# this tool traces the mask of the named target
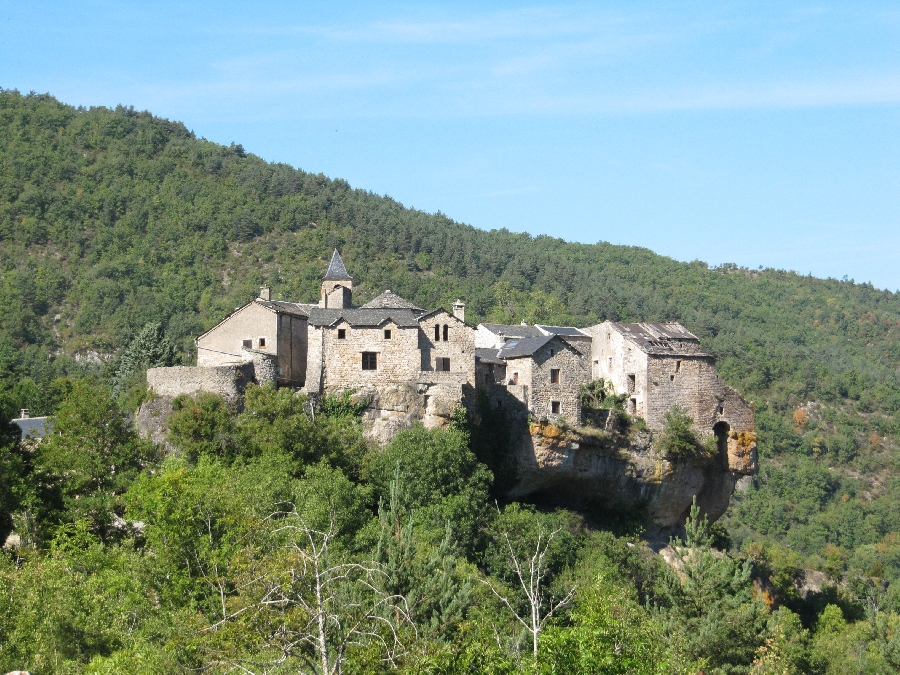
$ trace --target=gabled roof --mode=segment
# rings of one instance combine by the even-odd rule
[[[382,309],[386,308],[397,309],[407,309],[416,310],[423,313],[425,310],[400,296],[393,293],[388,289],[375,298],[367,303],[362,305],[360,309]]]
[[[485,323],[481,325],[496,335],[504,337],[533,338],[542,337],[546,335],[537,328],[532,326],[522,325],[489,324]]]
[[[311,307],[309,315],[309,324],[315,326],[334,326],[344,321],[352,327],[376,327],[392,320],[398,327],[405,328],[418,327],[418,312],[410,309],[398,308],[364,308],[348,309]]]
[[[498,357],[505,359],[526,357],[533,356],[535,352],[557,337],[550,335],[543,335],[539,337],[528,337],[510,341],[501,349],[497,353]]]
[[[536,324],[536,326],[543,334],[576,337],[590,338],[591,336],[580,329],[574,327],[562,326],[552,326]]]
[[[610,321],[609,324],[644,352],[657,355],[680,355],[709,356],[709,354],[700,351],[699,339],[680,324],[675,322],[655,322],[623,323]]]
[[[343,280],[352,281],[336,248],[334,250],[330,263],[323,280]]]
[[[310,306],[305,304],[280,301],[263,300],[259,298],[256,298],[242,306],[237,308],[212,327],[195,338],[195,340],[199,340],[226,322],[234,316],[252,305],[256,304],[276,313],[290,315],[305,318],[309,317],[309,310]]]

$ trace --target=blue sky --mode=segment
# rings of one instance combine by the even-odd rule
[[[129,105],[184,122],[199,135],[220,143],[237,142],[260,157],[347,179],[351,184],[484,229],[503,228],[587,242],[605,241],[646,247],[677,259],[781,268],[874,283],[878,288],[900,289],[900,7],[899,3],[689,2],[524,3],[98,2],[0,2],[0,87],[49,93],[74,105]]]

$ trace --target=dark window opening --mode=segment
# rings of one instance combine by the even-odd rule
[[[443,339],[444,341],[448,341],[448,325],[444,324],[446,325],[443,325]]]
[[[266,338],[264,337],[260,337],[259,340],[259,348],[263,350],[266,346]]]
[[[675,369],[676,373],[680,372],[681,368],[681,360],[677,360],[676,363],[676,367]]]
[[[560,384],[560,369],[550,369],[550,380],[551,384]]]
[[[675,375],[670,375],[670,381],[674,381],[675,379]]]
[[[436,370],[442,372],[450,372],[450,358],[444,357],[437,357],[436,360]]]
[[[346,339],[346,329],[338,329],[337,332],[337,338],[341,340]]]
[[[377,352],[362,352],[362,370],[377,370]]]
[[[559,401],[551,401],[551,410],[552,414],[559,414],[561,409],[561,405]]]
[[[628,393],[633,393],[636,389],[636,376],[633,374],[628,374],[627,377],[627,389]]]
[[[392,335],[392,333],[391,329],[384,329],[384,339],[391,339]]]
[[[440,341],[440,327],[439,325],[435,325],[434,330],[434,338],[435,342]]]
[[[720,456],[724,458],[727,456],[727,445],[730,429],[730,425],[726,422],[722,421],[713,426],[713,433],[716,439],[717,450]]]
[[[518,385],[519,381],[519,374],[518,372],[514,372],[512,376],[512,382],[514,385]]]
[[[721,403],[718,407],[718,414],[724,414],[724,403]]]
[[[242,345],[244,349],[252,349],[252,339],[246,339],[242,341]]]

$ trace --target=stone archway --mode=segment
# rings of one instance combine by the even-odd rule
[[[730,424],[724,420],[716,423],[712,429],[714,435],[716,439],[717,453],[719,457],[723,458],[727,464],[728,458],[728,441],[730,430]]]

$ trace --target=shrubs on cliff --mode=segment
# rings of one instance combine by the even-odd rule
[[[699,460],[710,459],[715,453],[716,448],[714,437],[711,443],[704,443],[699,440],[694,430],[694,421],[684,410],[677,406],[673,406],[665,415],[664,429],[656,438],[657,447],[662,451],[667,458],[678,461]]]

